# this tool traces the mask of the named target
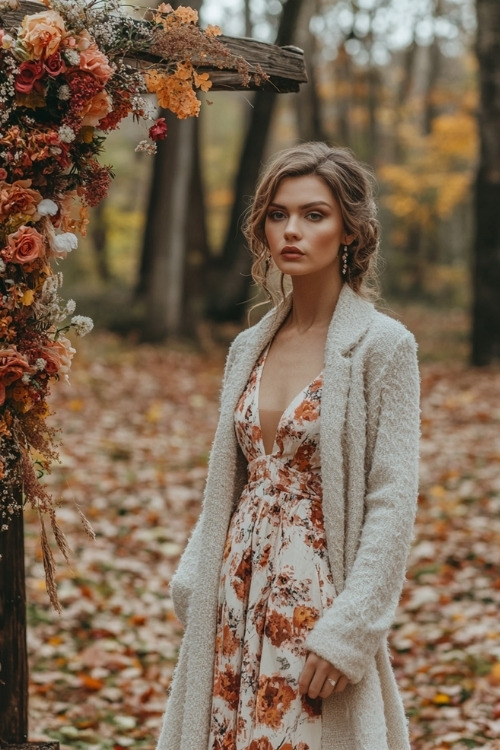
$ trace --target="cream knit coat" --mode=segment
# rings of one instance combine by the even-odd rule
[[[419,381],[414,338],[401,324],[378,312],[345,284],[333,316],[326,341],[320,431],[324,519],[331,569],[337,595],[332,607],[324,613],[307,638],[307,647],[336,666],[351,682],[344,692],[323,700],[322,750],[410,750],[406,720],[389,661],[386,638],[401,593],[416,508],[419,423]],[[157,750],[207,750],[210,720],[218,589],[222,554],[230,517],[245,480],[245,463],[236,441],[233,420],[234,409],[259,354],[281,325],[291,305],[289,300],[235,339],[228,356],[221,399],[220,417],[211,453],[202,513],[171,583],[175,611],[186,627]]]

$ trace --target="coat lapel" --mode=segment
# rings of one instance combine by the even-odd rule
[[[373,305],[352,291],[348,285],[343,286],[328,332],[325,350],[325,362],[321,411],[321,428],[320,439],[323,492],[323,508],[331,571],[337,594],[343,590],[345,575],[344,565],[345,507],[345,488],[343,442],[343,434],[346,427],[345,420],[351,381],[351,354],[366,332],[374,311]]]
[[[237,352],[235,364],[228,380],[224,395],[223,411],[226,412],[232,423],[234,409],[250,377],[253,368],[262,351],[272,339],[284,321],[291,307],[291,297],[289,296],[276,308],[267,313],[254,327],[246,331],[240,344],[241,352]]]

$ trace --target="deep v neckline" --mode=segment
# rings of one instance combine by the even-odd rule
[[[260,445],[264,456],[269,456],[274,455],[277,444],[277,440],[281,425],[285,416],[295,405],[299,398],[302,398],[304,393],[308,391],[313,384],[322,376],[323,370],[301,389],[292,399],[281,413],[275,428],[273,442],[270,452],[267,452],[264,442],[260,413],[260,392],[262,375],[267,357],[271,344],[269,343],[260,358],[260,365],[258,370],[255,388],[256,410],[256,422],[259,429],[260,439]],[[277,412],[280,410],[274,410]]]

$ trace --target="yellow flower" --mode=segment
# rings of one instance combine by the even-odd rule
[[[92,142],[95,128],[92,126],[88,125],[81,128],[78,133],[78,140],[88,144]]]
[[[27,289],[24,293],[20,300],[22,305],[27,306],[33,305],[32,304],[34,300],[34,291],[31,289]]]

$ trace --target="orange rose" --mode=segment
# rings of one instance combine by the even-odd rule
[[[4,349],[0,349],[0,404],[3,404],[5,400],[5,387],[20,379],[26,373],[34,373],[34,368],[29,363],[24,355],[18,352],[16,347],[14,346]]]
[[[31,180],[17,180],[11,184],[4,182],[0,182],[0,222],[15,214],[21,214],[27,217],[32,217],[36,214],[37,206],[42,201],[42,196],[38,191],[30,189]]]
[[[55,53],[58,49],[66,31],[63,18],[55,11],[47,10],[31,15],[25,16],[22,23],[22,30],[19,37],[24,46],[34,59],[46,58]]]
[[[42,235],[32,227],[22,226],[14,233],[9,235],[7,239],[7,248],[2,252],[5,259],[14,263],[24,264],[31,263],[44,255],[44,241]]]
[[[88,126],[97,127],[99,123],[112,109],[112,102],[110,97],[104,90],[95,95],[79,114],[83,116],[82,125],[83,127]]]

